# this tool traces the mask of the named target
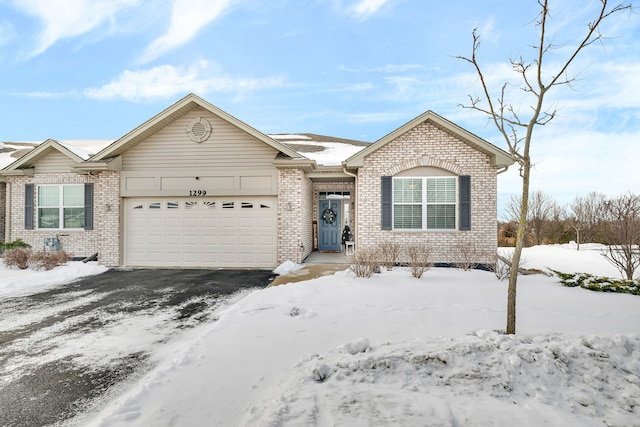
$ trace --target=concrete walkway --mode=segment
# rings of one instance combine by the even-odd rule
[[[329,253],[313,252],[303,261],[303,268],[287,274],[278,276],[271,282],[270,286],[275,286],[309,280],[323,276],[331,275],[339,271],[343,271],[349,268],[349,260],[344,253]]]

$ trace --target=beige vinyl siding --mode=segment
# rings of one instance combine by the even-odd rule
[[[164,170],[207,170],[214,169],[218,170],[242,168],[263,168],[271,163],[277,154],[276,150],[216,116],[203,110],[195,110],[186,114],[127,152],[123,157],[123,171]],[[200,144],[193,141],[187,136],[187,128],[190,122],[198,117],[202,117],[208,120],[212,128],[211,137]]]
[[[38,160],[38,161],[35,165],[35,174],[50,173],[65,173],[71,171],[71,167],[77,163],[71,159],[71,158],[56,150],[51,149],[50,153]]]
[[[121,193],[123,197],[170,196],[192,196],[194,191],[206,191],[206,196],[247,195],[277,195],[277,170],[272,163],[278,151],[210,112],[202,110],[194,110],[177,119],[124,154],[121,177]],[[187,134],[189,123],[201,117],[206,119],[212,127],[210,138],[202,142],[194,142]]]

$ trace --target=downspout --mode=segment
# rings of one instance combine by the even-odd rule
[[[358,180],[358,175],[347,171],[346,167],[343,163],[343,171],[346,175],[354,177],[354,187],[356,195],[356,198],[354,206],[354,234],[357,240],[359,235],[358,232],[358,222],[359,201]]]
[[[11,194],[10,187],[11,189],[11,184],[8,179],[5,183],[5,242],[11,242],[12,240],[10,234],[11,226]]]
[[[508,166],[504,166],[504,167],[498,169],[496,173],[496,175],[498,175],[507,171],[509,167]]]

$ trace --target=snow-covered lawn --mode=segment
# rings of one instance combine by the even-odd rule
[[[348,271],[304,282],[256,291],[216,314],[218,320],[190,330],[154,354],[158,366],[122,395],[105,404],[101,412],[81,421],[85,424],[105,426],[381,426],[386,425],[409,426],[640,426],[640,296],[602,293],[560,286],[557,279],[541,275],[520,277],[518,295],[518,336],[505,336],[494,331],[505,328],[506,283],[488,272],[433,268],[420,279],[413,279],[407,270],[398,268],[367,279],[357,279]],[[529,248],[525,252],[528,267],[619,277],[592,244],[577,252],[565,245]]]
[[[0,298],[23,296],[40,292],[62,285],[82,277],[95,275],[107,271],[106,267],[100,265],[95,262],[84,263],[79,261],[69,262],[63,266],[58,267],[49,271],[21,270],[14,268],[7,268],[0,258]]]

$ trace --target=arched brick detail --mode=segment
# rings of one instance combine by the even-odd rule
[[[424,167],[424,166],[440,168],[451,172],[457,175],[462,175],[463,173],[462,169],[457,164],[447,161],[435,158],[431,156],[424,156],[419,158],[410,160],[402,163],[396,164],[390,167],[384,175],[393,176],[403,171],[419,167]]]

